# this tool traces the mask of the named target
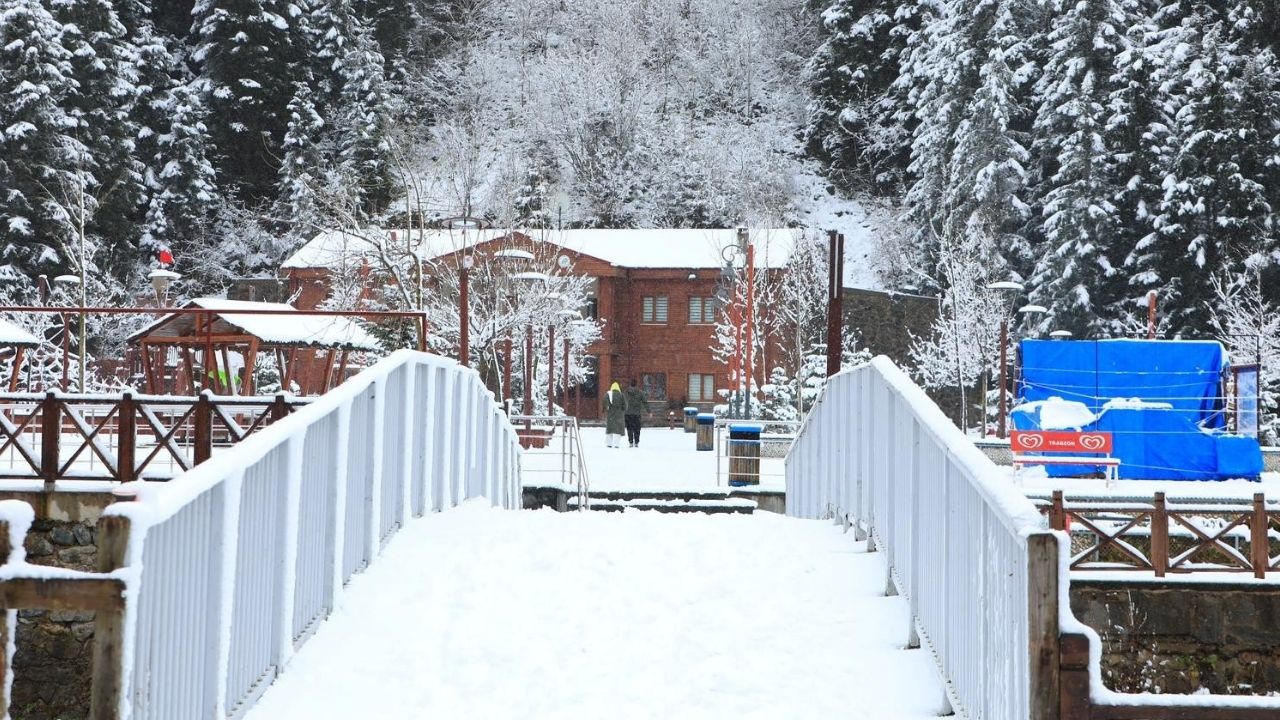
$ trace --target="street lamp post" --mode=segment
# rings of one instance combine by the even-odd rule
[[[459,272],[460,293],[459,300],[460,341],[459,358],[459,363],[465,367],[469,366],[469,273],[474,263],[474,258],[469,254],[463,256],[460,263]]]
[[[999,369],[998,438],[1006,438],[1007,422],[1007,382],[1009,314],[1007,310],[1007,305],[1002,305],[1000,332]],[[1024,291],[1024,286],[1020,283],[1008,281],[990,283],[986,288],[1006,295],[1011,298],[1015,297]],[[984,395],[983,430],[984,437],[986,430],[986,398]],[[986,376],[985,370],[983,374],[984,380]]]
[[[1007,423],[1008,413],[1006,396],[1008,391],[1007,377],[1006,373],[1008,365],[1007,354],[1008,319],[1004,318],[1002,322],[1002,332],[1000,381],[1001,385],[998,437],[1002,439],[1007,437]],[[1018,313],[1025,317],[1047,312],[1047,308],[1037,305],[1026,305],[1018,309]]]

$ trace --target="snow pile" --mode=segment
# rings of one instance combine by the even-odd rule
[[[1139,398],[1112,398],[1105,403],[1102,407],[1103,411],[1114,409],[1149,409],[1168,410],[1173,408],[1172,403],[1162,402],[1146,401]]]
[[[40,341],[36,336],[13,323],[0,318],[0,346],[6,346],[13,347],[17,346],[26,347],[36,347],[40,345]]]
[[[1043,400],[1022,403],[1012,410],[1012,414],[1022,414],[1038,416],[1038,427],[1043,430],[1078,430],[1096,421],[1098,417],[1083,403],[1065,400],[1056,396]]]
[[[881,554],[864,554],[862,545],[830,524],[771,515],[675,517],[656,513],[605,513],[503,512],[472,504],[410,524],[390,543],[376,565],[352,582],[340,607],[245,718],[271,720],[368,717],[393,718],[934,718],[943,708],[943,690],[929,650],[906,650],[908,605],[901,597],[883,597],[885,570]]]
[[[379,349],[379,342],[351,318],[296,314],[298,310],[289,304],[230,300],[223,298],[195,298],[183,307],[213,310],[219,320],[234,327],[244,334],[252,335],[269,344],[340,348],[373,351]],[[133,342],[150,334],[172,335],[173,331],[165,332],[162,326],[169,325],[188,327],[193,324],[192,316],[169,315],[130,337]],[[251,314],[243,311],[268,311],[287,314]],[[214,334],[220,335],[224,333],[215,327]],[[197,328],[193,334],[200,334]]]

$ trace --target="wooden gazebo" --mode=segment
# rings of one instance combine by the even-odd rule
[[[8,391],[13,393],[17,390],[22,367],[28,351],[38,348],[41,344],[40,339],[33,334],[6,320],[0,319],[0,357],[11,357]]]
[[[379,346],[375,338],[349,317],[294,314],[298,311],[288,304],[229,300],[218,298],[200,298],[189,301],[183,308],[207,310],[207,313],[171,313],[128,339],[140,349],[142,372],[148,393],[163,393],[166,378],[173,377],[174,391],[194,394],[203,387],[220,394],[256,395],[254,371],[261,353],[273,353],[283,390],[296,385],[300,394],[322,394],[345,378],[350,353],[376,351]]]

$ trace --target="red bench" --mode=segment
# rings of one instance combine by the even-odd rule
[[[1026,465],[1070,465],[1104,467],[1106,486],[1111,488],[1117,476],[1120,460],[1109,456],[1113,448],[1112,435],[1108,432],[1038,431],[1012,431],[1011,436],[1012,461],[1015,477],[1020,479],[1021,468]],[[1097,453],[1102,453],[1104,457],[1097,457]]]

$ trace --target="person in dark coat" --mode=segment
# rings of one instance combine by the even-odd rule
[[[604,407],[606,418],[606,447],[619,448],[624,428],[624,419],[626,408],[626,399],[618,383],[614,381],[604,398]]]
[[[638,447],[641,425],[641,416],[647,405],[644,393],[637,385],[636,381],[632,379],[625,393],[625,424],[630,447]]]

